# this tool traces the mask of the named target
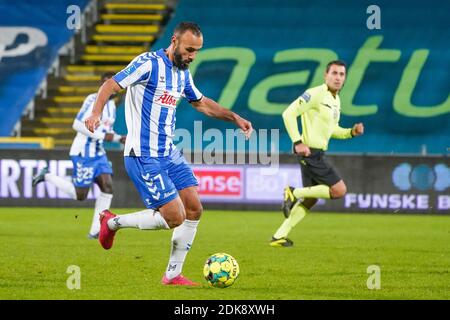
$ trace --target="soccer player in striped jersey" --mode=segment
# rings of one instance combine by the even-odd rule
[[[175,115],[177,103],[184,96],[195,109],[211,117],[232,122],[243,131],[247,138],[251,135],[253,129],[251,123],[203,95],[196,87],[188,68],[203,45],[203,38],[199,25],[189,22],[182,22],[175,28],[169,48],[141,54],[137,57],[123,70],[118,73],[100,88],[92,114],[85,122],[87,128],[93,131],[98,123],[105,103],[111,95],[127,87],[125,102],[125,113],[128,132],[124,153],[124,162],[128,175],[134,183],[147,209],[129,214],[117,215],[105,210],[101,215],[101,228],[99,240],[104,249],[111,248],[115,233],[122,228],[137,228],[142,230],[173,229],[171,252],[167,269],[161,281],[165,285],[182,285],[193,286],[198,284],[188,279],[181,274],[186,255],[193,242],[202,211],[202,207],[197,190],[198,183],[190,167],[180,152],[174,145],[172,139],[175,127]]]
[[[101,191],[96,200],[93,218],[88,238],[97,240],[100,229],[99,215],[104,209],[109,209],[113,195],[112,182],[112,167],[107,157],[103,145],[103,141],[112,141],[124,143],[126,137],[117,134],[113,131],[113,127],[116,117],[116,106],[114,100],[110,99],[105,102],[105,107],[103,111],[100,124],[94,132],[90,132],[84,125],[84,121],[91,113],[98,93],[94,93],[87,96],[73,123],[73,129],[78,132],[75,137],[70,150],[70,154],[73,164],[73,173],[71,182],[48,171],[48,167],[43,168],[33,179],[32,183],[35,187],[39,182],[47,181],[51,183],[66,194],[72,199],[82,201],[86,199],[91,186],[95,182],[99,187]],[[106,73],[102,75],[102,83],[113,77],[114,73]]]
[[[294,226],[300,222],[319,199],[335,199],[343,197],[346,192],[346,185],[340,176],[327,160],[325,156],[330,138],[341,139],[347,139],[364,134],[364,127],[362,123],[357,123],[351,128],[343,128],[339,126],[340,112],[340,103],[339,92],[343,87],[346,76],[346,64],[339,60],[334,60],[327,65],[324,77],[325,83],[321,85],[307,90],[284,111],[282,116],[288,133],[294,145],[294,152],[298,157],[301,168],[303,188],[296,188],[289,186],[284,189],[284,201],[282,207],[283,213],[286,218],[273,236],[270,245],[276,247],[290,247],[294,242],[287,237]],[[301,116],[302,135],[298,129],[297,119]]]

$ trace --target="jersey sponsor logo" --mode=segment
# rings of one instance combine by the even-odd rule
[[[168,91],[164,91],[164,93],[154,102],[158,102],[163,105],[167,106],[171,106],[175,107],[176,106],[177,100],[174,96],[170,95]]]
[[[126,68],[123,72],[128,75],[132,74],[136,69],[135,63],[134,65],[133,63],[130,67]]]
[[[199,183],[199,192],[200,196],[219,196],[227,198],[241,198],[243,194],[243,179],[242,174],[240,170],[219,170],[210,170],[194,169],[195,176],[196,176]]]
[[[176,193],[176,190],[172,190],[174,191],[164,193],[164,198],[166,198]]]
[[[137,57],[137,58],[132,64],[123,70],[124,73],[129,76],[130,75],[138,68],[147,61],[151,58],[150,52],[145,54]]]
[[[301,99],[302,98],[307,102],[311,101],[310,100],[311,96],[309,93],[305,92],[301,95]]]

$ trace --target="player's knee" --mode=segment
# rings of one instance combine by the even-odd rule
[[[178,197],[177,199],[176,199],[161,207],[159,210],[160,213],[165,220],[169,227],[170,228],[174,228],[180,225],[185,221],[186,215],[185,210],[181,201]]]
[[[166,216],[166,221],[170,228],[174,228],[182,224],[184,221],[186,217],[186,214],[183,207],[181,206],[176,210],[174,210],[167,215]]]
[[[83,192],[77,192],[76,195],[78,201],[84,201],[87,197],[87,193]]]
[[[343,183],[341,183],[336,186],[333,186],[330,190],[331,197],[334,199],[338,199],[344,197],[347,192],[347,189],[345,184]]]
[[[199,220],[202,214],[203,210],[201,203],[198,203],[196,206],[188,208],[186,208],[186,218],[189,220]]]
[[[180,215],[173,215],[175,216],[166,217],[165,219],[169,227],[170,228],[172,229],[181,225],[184,221],[184,216]]]
[[[112,183],[107,183],[105,184],[104,184],[101,190],[104,193],[113,194],[113,188]]]

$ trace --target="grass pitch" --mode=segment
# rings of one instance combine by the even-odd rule
[[[118,232],[113,249],[104,251],[96,240],[88,240],[86,236],[91,221],[92,209],[62,208],[0,208],[0,299],[214,299],[450,299],[450,216],[371,215],[310,213],[291,233],[290,237],[296,244],[290,248],[273,248],[268,245],[268,241],[283,219],[281,212],[242,212],[206,211],[200,223],[196,239],[186,261],[183,273],[192,279],[202,283],[203,287],[191,288],[161,286],[160,281],[167,264],[170,247],[171,231],[143,231],[127,229]],[[203,265],[208,256],[217,252],[227,252],[236,258],[240,266],[240,276],[232,287],[221,289],[209,287],[202,277]],[[366,283],[369,276],[366,269],[372,265],[380,266],[381,273],[381,290],[369,290]],[[67,270],[70,265],[79,266],[81,271],[81,289],[69,290],[65,284],[69,276]],[[121,209],[113,212],[124,213],[132,211]]]

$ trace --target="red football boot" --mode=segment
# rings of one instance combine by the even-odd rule
[[[108,225],[108,221],[113,218],[117,216],[108,210],[105,210],[100,213],[100,230],[98,238],[100,243],[105,250],[107,250],[111,248],[113,244],[114,237],[117,230],[113,230],[109,229]]]
[[[161,281],[161,283],[164,285],[171,285],[190,286],[200,286],[200,284],[192,281],[188,279],[182,275],[181,274],[172,279],[169,280],[166,276],[165,273]]]

